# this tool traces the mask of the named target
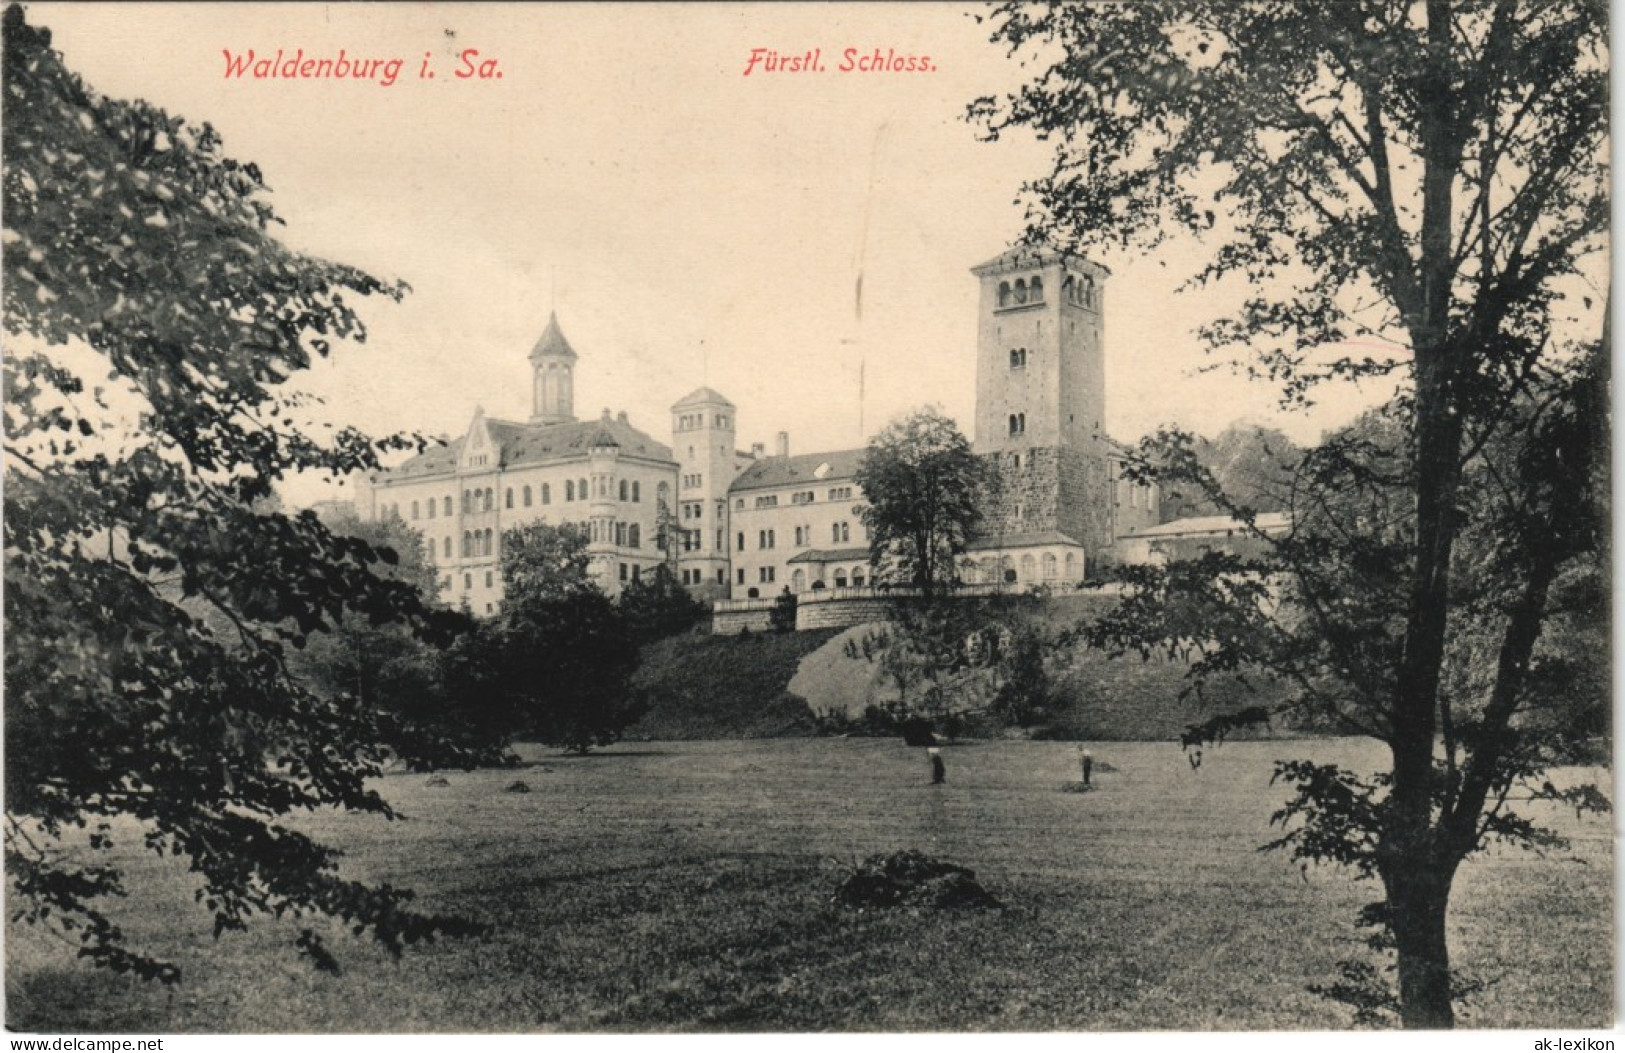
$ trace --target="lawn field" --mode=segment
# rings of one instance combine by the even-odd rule
[[[345,850],[348,873],[418,890],[422,907],[491,922],[494,936],[411,949],[399,961],[337,931],[328,939],[346,971],[338,978],[315,972],[292,951],[293,926],[268,920],[215,942],[179,868],[129,848],[131,897],[118,918],[131,938],[182,965],[185,982],[171,990],[86,969],[53,937],[15,924],[7,931],[7,1025],[14,1030],[90,1032],[382,1032],[1277,1029],[1348,1028],[1351,1014],[1305,989],[1332,979],[1336,961],[1361,954],[1350,919],[1376,891],[1332,870],[1302,873],[1282,855],[1257,851],[1284,790],[1268,785],[1273,758],[1308,757],[1374,767],[1382,755],[1369,741],[1240,742],[1209,750],[1198,771],[1170,744],[1098,744],[1095,792],[1063,792],[1077,776],[1071,744],[991,741],[946,748],[947,784],[931,787],[923,751],[877,739],[630,743],[582,759],[529,750],[530,769],[448,774],[449,786],[429,787],[421,774],[385,777],[380,789],[408,818],[320,817],[305,825]],[[1612,1023],[1612,823],[1551,811],[1542,816],[1572,839],[1572,850],[1549,858],[1499,851],[1468,863],[1458,881],[1450,940],[1458,968],[1489,985],[1463,1016],[1465,1027],[1596,1028]],[[845,869],[870,853],[909,847],[970,867],[1006,909],[974,912],[847,911],[829,900]],[[1561,782],[1607,773],[1561,771]],[[503,792],[517,778],[533,792]]]

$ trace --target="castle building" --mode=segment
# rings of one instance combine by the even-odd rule
[[[1104,286],[1109,273],[1103,267],[1048,247],[1017,247],[971,269],[980,282],[973,449],[989,463],[992,486],[983,507],[983,521],[959,568],[961,580],[971,583],[1065,586],[1082,583],[1121,535],[1158,524],[1157,490],[1121,478],[1128,450],[1105,435]],[[863,449],[791,456],[785,451],[750,465],[729,490],[734,548],[731,599],[767,598],[788,587],[792,593],[870,585],[868,537],[855,510],[864,500],[854,478]]]
[[[533,414],[523,423],[490,419],[478,410],[464,436],[373,478],[360,499],[361,515],[375,517],[394,511],[422,533],[439,577],[442,600],[492,614],[500,601],[500,547],[503,530],[530,522],[583,524],[588,531],[591,573],[610,596],[665,562],[696,596],[734,600],[831,589],[873,587],[867,535],[858,512],[865,499],[855,479],[863,448],[791,456],[788,436],[780,431],[772,456],[759,444],[747,453],[737,449],[738,408],[711,387],[700,387],[672,405],[670,447],[632,426],[625,413],[582,422],[573,415],[573,375],[579,359],[553,316],[531,352]],[[1104,434],[1104,267],[1050,248],[1018,246],[972,269],[979,282],[974,449],[989,462],[993,479],[981,526],[959,568],[965,582],[1063,586],[1082,582],[1119,538],[1158,524],[1157,490],[1121,478],[1127,451]]]
[[[370,480],[358,499],[360,515],[375,519],[393,511],[423,535],[426,551],[437,572],[442,600],[481,614],[494,614],[501,597],[500,546],[504,530],[533,522],[579,524],[588,531],[590,570],[599,586],[612,596],[669,558],[659,545],[679,483],[679,466],[670,448],[632,426],[624,412],[613,417],[606,408],[598,420],[578,421],[573,414],[573,373],[578,358],[553,316],[531,353],[533,412],[524,424],[489,418],[479,408],[461,439],[425,452]]]

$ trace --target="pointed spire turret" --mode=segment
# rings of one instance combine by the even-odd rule
[[[530,352],[530,360],[534,363],[541,359],[550,358],[559,358],[574,361],[578,356],[563,334],[557,319],[556,312],[551,312],[547,327]]]
[[[533,424],[547,424],[573,421],[573,367],[578,356],[563,334],[555,312],[551,312],[547,327],[530,352],[529,358],[533,367],[533,413],[529,421]]]

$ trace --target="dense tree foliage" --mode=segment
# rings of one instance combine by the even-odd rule
[[[1293,502],[1294,473],[1302,452],[1280,429],[1251,423],[1233,423],[1212,440],[1192,437],[1192,448],[1197,462],[1208,472],[1230,504],[1256,512],[1279,512],[1288,510]],[[1164,521],[1185,517],[1226,514],[1226,510],[1209,498],[1202,486],[1188,485],[1169,477],[1162,488],[1160,510]]]
[[[270,499],[277,482],[300,472],[338,477],[378,468],[378,452],[407,444],[318,426],[283,384],[338,342],[365,335],[353,301],[404,292],[356,270],[295,254],[271,236],[275,217],[259,168],[225,156],[219,136],[143,102],[104,98],[82,83],[15,4],[4,14],[4,132],[5,520],[5,851],[16,914],[66,933],[95,964],[173,982],[179,969],[129,946],[105,903],[123,893],[123,877],[108,850],[124,839],[189,861],[199,904],[213,916],[215,932],[242,928],[254,914],[335,916],[393,949],[467,925],[411,911],[408,892],[341,879],[331,851],[277,821],[287,814],[332,807],[391,815],[365,780],[395,756],[455,763],[471,755],[437,739],[405,734],[393,715],[352,691],[316,692],[289,672],[290,653],[349,616],[378,624],[401,621],[430,636],[446,628],[410,583],[374,573],[397,557],[362,540],[334,535],[311,514],[283,515]],[[338,968],[316,929],[304,927],[297,944],[323,968]]]
[[[636,718],[628,685],[637,661],[638,643],[621,610],[590,580],[586,533],[577,526],[536,523],[508,530],[503,536],[501,566],[505,592],[499,622],[503,687],[515,707],[524,713],[526,732],[544,743],[587,753],[592,747],[612,744]]]
[[[1349,0],[1243,5],[1217,0],[999,7],[993,39],[1037,63],[1034,79],[1015,96],[972,105],[990,135],[1027,127],[1057,143],[1053,170],[1030,186],[1043,233],[1073,248],[1151,247],[1180,231],[1214,244],[1196,281],[1240,291],[1240,309],[1201,331],[1212,349],[1233,352],[1250,375],[1279,384],[1286,407],[1308,403],[1326,382],[1375,379],[1398,391],[1383,421],[1400,439],[1386,448],[1352,432],[1306,450],[1294,473],[1294,530],[1264,559],[1209,558],[1131,574],[1132,598],[1097,638],[1123,650],[1171,649],[1195,657],[1194,675],[1260,666],[1298,686],[1295,706],[1323,706],[1387,744],[1393,765],[1375,776],[1301,763],[1278,772],[1296,793],[1278,818],[1290,828],[1280,844],[1301,859],[1343,864],[1382,883],[1384,898],[1361,916],[1397,956],[1397,988],[1383,992],[1352,982],[1327,988],[1368,1008],[1394,1006],[1407,1027],[1446,1027],[1455,1021],[1445,917],[1457,868],[1491,838],[1543,846],[1553,839],[1512,808],[1518,800],[1562,799],[1583,808],[1606,803],[1589,787],[1558,789],[1539,774],[1552,746],[1534,715],[1550,688],[1536,647],[1562,586],[1602,549],[1607,408],[1601,264],[1607,233],[1607,6],[1598,0]],[[1168,433],[1145,448],[1145,473],[1202,486],[1219,507],[1234,509],[1183,436]],[[1208,734],[1262,715],[1256,711],[1209,723]]]
[[[626,584],[617,600],[617,606],[633,639],[640,645],[692,630],[709,616],[709,608],[679,583],[669,564],[661,563],[651,572]]]
[[[857,470],[856,479],[868,502],[858,512],[869,533],[871,562],[878,579],[896,584],[907,584],[931,592],[953,583],[956,558],[962,554],[980,516],[979,503],[987,477],[987,468],[951,419],[928,407],[893,423],[872,439]]]
[[[444,760],[435,744],[452,744],[480,760],[495,763],[502,759],[500,746],[518,727],[518,715],[495,682],[496,663],[480,660],[492,650],[492,629],[461,610],[450,617],[440,615],[447,631],[431,642],[400,621],[379,623],[351,612],[342,613],[328,629],[310,635],[304,647],[290,655],[290,669],[320,695],[351,694],[364,705],[384,712],[395,726],[397,741],[415,743],[402,759],[413,768],[429,768]],[[382,576],[410,584],[429,605],[438,591],[435,568],[426,560],[422,536],[394,512],[372,522],[360,519],[349,505],[321,517],[334,536],[360,539],[380,553],[394,553],[394,563],[384,563]]]

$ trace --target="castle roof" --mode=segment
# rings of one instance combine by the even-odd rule
[[[841,562],[853,560],[862,560],[867,561],[870,555],[870,550],[867,546],[836,549],[811,549],[790,558],[786,563],[812,563]]]
[[[565,338],[557,321],[556,312],[552,312],[547,326],[530,353],[529,359],[533,362],[541,358],[564,358],[573,361],[579,357]]]
[[[1063,532],[1050,530],[1034,532],[975,537],[967,543],[966,549],[971,552],[1016,550],[1033,547],[1059,545],[1078,547],[1083,547],[1080,542]]]
[[[622,454],[663,461],[672,461],[671,449],[628,423],[613,419],[534,425],[488,418],[486,423],[493,441],[500,453],[498,464],[506,470],[522,466],[584,461],[593,446],[618,446]],[[449,444],[425,451],[386,474],[389,479],[418,478],[455,472],[464,439],[460,438]]]
[[[1109,269],[1074,253],[1067,252],[1048,242],[1037,244],[1021,243],[1013,246],[991,259],[971,268],[971,272],[980,277],[989,274],[1048,265],[1055,262],[1064,261],[1076,266],[1097,271],[1103,276],[1110,275]]]
[[[734,408],[734,404],[715,390],[707,386],[702,386],[672,405],[674,410],[696,405],[721,405]]]
[[[866,450],[858,449],[815,453],[786,457],[767,457],[758,460],[737,476],[729,488],[730,492],[771,488],[813,483],[824,483],[853,478]]]
[[[1214,515],[1179,519],[1129,532],[1124,538],[1186,538],[1228,536],[1239,533],[1250,533],[1249,528],[1241,520],[1225,515]],[[1289,512],[1261,512],[1255,516],[1254,527],[1265,534],[1283,534],[1291,528],[1292,519]]]

